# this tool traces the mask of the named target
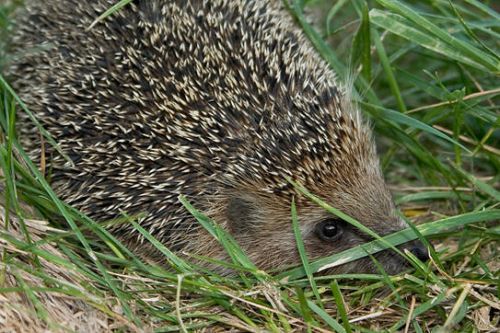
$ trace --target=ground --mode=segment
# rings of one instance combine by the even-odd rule
[[[422,2],[389,0],[367,1],[297,1],[290,6],[290,11],[320,54],[325,58],[343,81],[353,81],[355,91],[354,100],[373,125],[385,175],[402,212],[418,229],[420,236],[409,230],[412,237],[425,237],[436,246],[429,263],[414,262],[414,267],[396,276],[381,274],[353,274],[334,276],[310,275],[326,262],[330,263],[337,258],[328,258],[318,263],[305,262],[301,267],[279,274],[267,274],[252,267],[232,242],[221,236],[221,241],[237,258],[234,264],[245,272],[236,277],[226,277],[198,269],[176,257],[143,230],[139,230],[162,251],[173,269],[167,269],[143,261],[130,252],[101,226],[83,216],[60,201],[17,143],[14,113],[24,108],[4,77],[0,77],[0,332],[38,332],[45,329],[54,332],[147,331],[262,332],[331,332],[495,332],[500,324],[499,276],[500,268],[500,188],[499,74],[500,15],[492,2],[464,1],[442,1]],[[4,52],[11,29],[8,16],[20,2],[1,0],[0,5],[0,66],[8,66],[9,57],[16,56]],[[217,227],[192,210],[209,229]],[[363,249],[357,248],[348,254],[368,255]],[[396,235],[387,240],[395,244],[398,239]]]

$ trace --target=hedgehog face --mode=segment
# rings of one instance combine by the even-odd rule
[[[256,194],[256,191],[245,191],[244,194],[231,194],[223,206],[223,215],[213,216],[216,221],[225,221],[228,230],[258,267],[268,270],[272,270],[301,263],[291,223],[290,196],[275,195],[268,193]],[[379,235],[383,236],[408,227],[398,215],[390,194],[379,172],[358,177],[359,182],[353,182],[344,186],[325,186],[315,191],[331,205],[351,216]],[[296,197],[299,221],[305,247],[309,257],[312,260],[338,253],[358,245],[370,242],[373,238],[350,224],[333,215],[302,197]],[[391,250],[387,250],[373,255],[389,275],[397,273],[408,267],[406,260]],[[360,260],[330,269],[327,273],[351,272],[378,273],[377,267],[370,258]],[[420,260],[426,260],[428,255],[423,245],[418,242],[411,242],[400,247],[410,249]]]
[[[260,203],[247,197],[231,199],[227,207],[227,216],[228,230],[258,267],[268,270],[273,270],[296,264],[301,264],[291,223],[289,206],[281,205],[276,201],[271,205],[268,198]],[[310,259],[316,259],[341,252],[355,246],[369,242],[372,238],[355,227],[337,217],[330,215],[322,209],[309,203],[302,202],[302,207],[299,206],[299,219],[304,244]],[[406,224],[392,212],[386,215],[385,219],[378,222],[361,219],[368,214],[352,213],[357,209],[353,206],[349,207],[338,200],[344,211],[366,225],[370,225],[371,229],[382,236],[404,228]],[[398,273],[408,267],[406,260],[389,249],[374,255],[375,259],[379,262],[386,272],[390,274]],[[360,260],[330,269],[327,273],[351,272],[378,273],[377,267],[370,258]],[[420,259],[425,261],[428,255],[426,249],[418,242],[412,242],[401,246],[410,250]],[[362,201],[358,207],[363,206]]]
[[[314,230],[310,230],[305,239],[305,245],[308,252],[311,257],[318,258],[326,253],[331,254],[338,253],[354,246],[372,241],[374,239],[350,224],[336,217],[327,217],[316,223]],[[388,274],[395,274],[409,267],[409,263],[401,256],[395,253],[391,250],[388,250],[375,254],[374,257]],[[354,272],[359,273],[379,273],[379,269],[372,259],[366,258],[360,260],[339,266],[326,270],[324,273]],[[418,241],[414,241],[403,245],[399,249],[407,249],[413,253],[418,258],[423,261],[428,260],[428,253],[425,247]]]
[[[328,187],[317,193],[330,204],[358,221],[379,235],[384,236],[408,227],[406,223],[399,217],[391,196],[379,171],[377,162],[371,172],[367,169],[356,178],[359,181],[352,181],[349,185]],[[305,246],[311,258],[317,258],[341,252],[352,247],[372,241],[372,237],[350,224],[337,217],[321,211],[322,209],[307,203],[308,207],[304,209],[302,226]],[[390,250],[386,250],[373,256],[388,274],[396,274],[409,266],[406,259]],[[330,270],[330,272],[355,272],[378,273],[377,267],[369,257]],[[425,261],[428,255],[424,246],[418,242],[412,242],[401,246],[410,250],[420,259]]]

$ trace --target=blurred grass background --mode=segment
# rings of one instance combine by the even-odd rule
[[[422,233],[429,236],[436,249],[430,263],[413,262],[414,268],[396,276],[381,274],[347,274],[336,276],[315,276],[311,274],[326,262],[310,263],[306,259],[301,267],[274,276],[258,271],[231,240],[186,202],[186,206],[233,254],[234,264],[242,273],[235,277],[224,277],[195,267],[164,248],[136,224],[137,228],[162,251],[173,269],[169,270],[143,261],[128,250],[102,227],[59,201],[19,146],[15,131],[15,113],[23,109],[4,77],[0,81],[0,242],[0,326],[9,331],[30,332],[49,331],[142,331],[175,332],[179,331],[318,332],[483,332],[496,331],[500,324],[499,258],[500,146],[499,116],[500,86],[500,17],[497,4],[492,1],[460,0],[399,1],[393,0],[297,1],[287,3],[289,10],[317,50],[338,74],[339,81],[353,83],[353,99],[373,125],[386,178],[404,215]],[[0,66],[7,66],[10,55],[5,48],[10,34],[9,15],[23,2],[0,0]],[[57,218],[62,216],[72,227],[63,229]],[[365,256],[365,250],[358,248],[350,252]],[[338,257],[324,259],[330,264]]]

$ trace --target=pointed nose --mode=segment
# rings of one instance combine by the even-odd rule
[[[423,243],[419,242],[415,244],[409,249],[411,253],[417,257],[420,261],[424,262],[428,260],[429,258],[429,252]]]

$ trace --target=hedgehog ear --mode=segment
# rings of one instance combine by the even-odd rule
[[[228,225],[229,229],[232,234],[240,234],[245,233],[249,231],[253,228],[256,221],[257,204],[253,200],[249,198],[234,197],[234,198],[229,199],[226,209],[226,216],[228,220]]]

